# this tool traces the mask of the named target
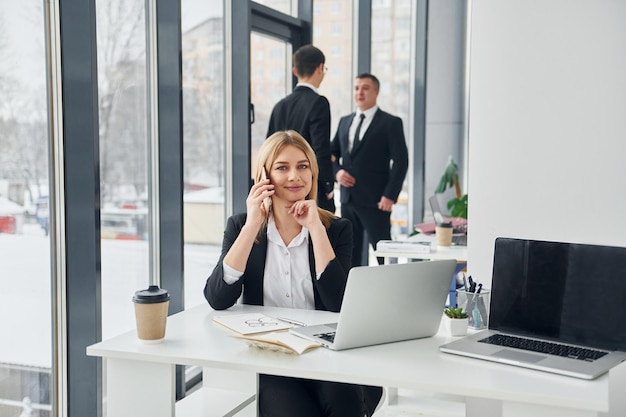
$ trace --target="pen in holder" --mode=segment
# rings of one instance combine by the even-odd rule
[[[488,327],[490,298],[490,291],[484,289],[479,292],[474,292],[457,289],[457,306],[462,308],[468,314],[469,320],[469,327],[476,329],[483,329]]]

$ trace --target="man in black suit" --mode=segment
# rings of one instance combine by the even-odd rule
[[[299,81],[292,93],[278,102],[273,108],[266,137],[270,136],[277,131],[286,130],[294,130],[301,134],[309,143],[314,150],[319,168],[318,191],[318,206],[334,213],[335,207],[333,197],[334,179],[330,148],[330,133],[331,119],[329,102],[325,97],[318,94],[317,90],[323,80],[326,71],[325,62],[325,57],[321,50],[311,45],[304,45],[293,54],[293,66],[292,71]]]
[[[391,239],[391,230],[390,217],[393,205],[397,201],[408,167],[408,153],[401,119],[383,111],[376,105],[380,85],[378,79],[372,74],[364,73],[356,77],[354,89],[354,98],[357,108],[356,112],[341,118],[331,148],[335,163],[336,179],[340,186],[341,215],[353,222],[353,266],[368,265],[368,259],[362,259],[364,230],[366,231],[371,245],[375,248],[378,241]],[[383,264],[383,258],[378,257],[378,263]]]

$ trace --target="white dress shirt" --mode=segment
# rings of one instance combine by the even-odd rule
[[[267,250],[264,274],[263,293],[263,302],[264,306],[270,306],[305,309],[315,309],[314,295],[309,262],[309,233],[307,228],[303,227],[300,233],[286,246],[277,229],[274,219],[270,216],[267,227]],[[229,284],[236,282],[244,273],[237,271],[223,262],[224,281]]]
[[[356,132],[357,127],[360,121],[360,115],[364,113],[365,117],[360,131],[359,140],[362,140],[364,135],[372,121],[377,110],[378,110],[378,106],[376,105],[362,112],[358,109],[356,111],[355,116],[350,126],[349,131],[349,151],[352,151],[354,141],[354,137]]]
[[[303,86],[307,87],[311,89],[315,92],[319,94],[318,89],[313,85],[309,83],[304,82],[300,82],[296,84],[296,87]]]

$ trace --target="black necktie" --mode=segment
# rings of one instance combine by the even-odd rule
[[[354,137],[352,151],[354,151],[358,145],[360,141],[360,134],[361,128],[365,117],[364,113],[360,114],[360,120],[356,129],[355,135]]]

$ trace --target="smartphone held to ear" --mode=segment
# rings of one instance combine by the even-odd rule
[[[266,213],[269,213],[269,211],[271,204],[271,198],[269,197],[267,197],[263,199],[263,203]],[[268,179],[267,172],[265,168],[266,167],[263,167],[262,174],[262,180]]]

